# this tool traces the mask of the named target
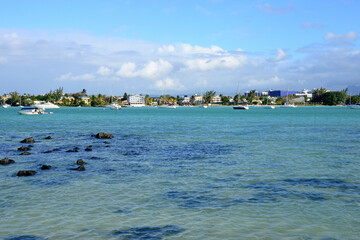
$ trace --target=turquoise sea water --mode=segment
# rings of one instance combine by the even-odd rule
[[[295,109],[273,109],[252,108],[248,111],[236,111],[228,107],[160,109],[149,108],[127,108],[117,111],[100,108],[64,108],[52,110],[53,115],[29,116],[18,115],[16,108],[0,109],[0,158],[9,157],[17,163],[0,167],[0,238],[7,239],[317,239],[360,239],[360,112],[343,107],[299,107]],[[17,149],[24,144],[19,141],[30,136],[36,140],[28,156],[22,156]],[[101,131],[110,132],[115,136],[111,140],[96,139],[91,135]],[[87,162],[85,172],[70,170],[80,158]],[[28,177],[16,177],[18,170],[36,170],[38,174]],[[40,170],[42,164],[52,165],[51,170]],[[79,146],[79,152],[65,152]],[[61,150],[48,153],[43,152],[56,148]],[[92,151],[84,151],[88,145],[92,145]],[[45,136],[52,136],[51,140],[45,140]]]

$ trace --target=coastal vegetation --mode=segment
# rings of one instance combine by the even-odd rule
[[[356,104],[360,103],[360,95],[347,95],[347,89],[339,91],[330,91],[324,88],[320,88],[312,90],[312,97],[304,96],[300,98],[294,94],[290,94],[286,96],[278,96],[272,97],[265,95],[259,96],[258,92],[254,89],[243,95],[239,94],[232,96],[221,94],[217,95],[216,90],[210,90],[201,95],[193,94],[195,95],[179,97],[181,96],[162,95],[158,97],[152,97],[147,94],[144,96],[145,104],[149,106],[154,105],[170,104],[189,105],[207,104],[224,105],[232,105],[240,103],[247,103],[253,105],[281,105],[288,101],[293,102],[299,105],[333,105]],[[35,101],[51,102],[61,106],[83,106],[102,107],[115,102],[120,104],[126,107],[129,94],[125,93],[121,96],[109,96],[101,93],[92,95],[88,95],[86,89],[82,89],[82,91],[74,93],[64,93],[62,86],[57,89],[51,90],[46,94],[33,95],[25,93],[21,94],[15,91],[1,96],[1,103],[5,103],[14,106],[28,106],[34,104]]]

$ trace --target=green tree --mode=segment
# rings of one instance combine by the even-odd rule
[[[19,94],[15,91],[16,92],[11,92],[9,93],[10,97],[11,98],[6,101],[9,104],[15,106],[13,105],[18,105],[20,102],[20,98]]]
[[[248,97],[247,98],[248,102],[251,104],[254,100],[256,96],[256,90],[251,90],[249,93]]]
[[[313,103],[322,104],[323,102],[323,95],[328,91],[324,88],[318,88],[320,89],[315,89],[313,92],[312,101]]]
[[[230,98],[227,96],[219,95],[221,96],[221,100],[223,105],[229,105],[230,103]]]
[[[203,101],[206,105],[207,104],[212,102],[212,98],[216,95],[216,91],[212,90],[211,91],[207,91],[204,95],[203,97]]]
[[[327,92],[322,95],[323,104],[328,105],[336,105],[340,104],[345,103],[347,96],[346,92],[342,91],[334,91],[332,92]]]

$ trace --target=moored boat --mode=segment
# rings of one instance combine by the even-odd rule
[[[350,104],[349,107],[351,109],[359,109],[360,111],[360,103],[356,104]]]
[[[48,102],[36,101],[34,105],[32,106],[35,107],[42,109],[56,109],[60,108],[60,107],[50,102]]]
[[[23,107],[25,108],[21,108],[21,111],[20,109],[19,114],[24,115],[33,115],[48,114],[52,114],[52,112],[46,112],[36,107]]]

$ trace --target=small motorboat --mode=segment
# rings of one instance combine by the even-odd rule
[[[25,108],[21,108],[21,111],[20,109],[19,114],[24,115],[32,115],[49,114],[53,114],[53,112],[46,112],[43,110],[36,107],[23,107]]]

